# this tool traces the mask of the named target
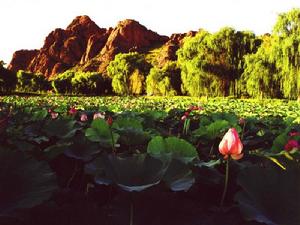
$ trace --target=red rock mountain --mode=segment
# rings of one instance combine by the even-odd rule
[[[159,66],[163,66],[167,61],[173,61],[177,60],[177,56],[176,53],[178,49],[182,46],[184,38],[187,37],[191,37],[195,36],[197,32],[193,31],[191,31],[187,33],[177,34],[172,34],[170,38],[164,45],[159,54],[157,59]]]
[[[65,29],[56,29],[49,34],[46,38],[43,47],[39,50],[27,51],[29,50],[21,50],[14,53],[13,58],[8,67],[11,70],[16,71],[21,69],[37,73],[41,73],[48,77],[55,74],[62,72],[74,66],[81,61],[83,62],[93,58],[104,45],[109,34],[107,30],[99,27],[87,16],[80,16],[75,18],[69,26]]]
[[[115,28],[106,29],[100,28],[87,16],[77,16],[66,29],[56,29],[49,34],[46,38],[43,47],[38,50],[20,50],[15,52],[11,61],[8,67],[10,70],[17,71],[21,69],[35,73],[41,73],[48,77],[65,71],[73,67],[79,67],[89,71],[95,71],[104,72],[107,66],[117,53],[125,53],[133,51],[142,52],[146,52],[152,49],[166,44],[170,52],[170,60],[176,57],[175,53],[185,34],[172,35],[170,39],[166,36],[162,36],[148,29],[134,20],[126,20],[119,22]]]
[[[104,71],[108,63],[113,59],[116,54],[121,53],[134,52],[132,51],[139,52],[145,52],[151,48],[155,47],[157,45],[162,45],[170,39],[166,36],[161,36],[143,26],[136,21],[127,19],[118,23],[117,28],[113,29],[104,47],[99,54],[99,58],[102,63],[100,65],[98,70],[101,72]]]

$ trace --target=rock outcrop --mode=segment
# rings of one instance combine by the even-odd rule
[[[148,50],[152,47],[161,44],[163,44],[170,39],[166,36],[161,36],[154,32],[148,29],[134,20],[127,19],[118,23],[117,28],[113,29],[104,47],[100,53],[102,57],[110,59],[114,57],[118,53],[122,52],[122,53],[134,51],[138,52],[142,52]]]
[[[128,19],[118,23],[118,25],[111,32],[105,45],[97,57],[100,62],[98,69],[99,72],[104,72],[107,66],[111,60],[113,60],[115,55],[119,53],[138,52],[142,53],[147,51],[152,48],[163,45],[165,43],[170,39],[166,36],[162,36],[152,31],[147,29],[147,28],[134,20]]]
[[[176,53],[178,49],[182,46],[184,38],[187,37],[191,37],[195,36],[197,32],[193,31],[189,31],[191,32],[179,34],[181,33],[172,34],[169,40],[164,44],[159,53],[157,58],[158,66],[162,67],[167,61],[173,61],[177,60],[177,56]]]
[[[105,72],[107,66],[116,54],[132,52],[146,53],[150,50],[158,48],[164,49],[160,55],[161,61],[176,60],[176,52],[182,43],[183,37],[195,35],[194,33],[182,34],[175,34],[170,37],[162,36],[148,29],[136,21],[129,19],[119,22],[115,28],[104,29],[99,27],[87,16],[77,16],[66,29],[56,29],[49,34],[46,38],[43,47],[38,50],[22,50],[15,52],[8,68],[13,71],[24,70],[43,74],[48,77],[54,76],[55,74],[63,72],[71,68],[76,68],[88,71],[92,71]]]
[[[26,70],[34,58],[38,55],[39,51],[37,50],[18,50],[20,51],[16,51],[13,55],[13,57],[9,65],[8,64],[8,69],[11,70],[15,71],[15,72],[19,70]]]
[[[46,38],[43,47],[39,50],[16,52],[9,66],[10,70],[16,71],[20,69],[26,70],[35,73],[41,73],[48,77],[53,76],[53,75],[64,71],[74,66],[82,61],[86,61],[94,57],[97,53],[104,45],[108,36],[106,29],[100,28],[87,16],[77,16],[66,29],[56,29],[49,34]],[[33,52],[36,53],[32,58]],[[101,41],[98,41],[102,39],[102,47],[101,45]]]

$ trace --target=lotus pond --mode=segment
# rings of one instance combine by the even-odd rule
[[[139,98],[103,97],[25,97],[9,96],[0,98],[0,225],[36,225],[40,224],[59,225],[92,225],[97,224],[134,225],[264,225],[300,225],[300,167],[299,163],[300,123],[300,106],[298,102],[277,100],[241,100],[229,99],[165,98],[143,97]],[[225,134],[232,127],[237,132],[243,146],[241,159],[234,160],[229,156],[226,160],[219,150],[219,145]],[[226,182],[228,186],[224,192]]]

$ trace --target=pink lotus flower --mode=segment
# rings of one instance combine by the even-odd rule
[[[219,145],[219,151],[223,156],[224,154],[224,159],[226,159],[231,156],[232,159],[237,160],[242,158],[243,157],[242,148],[243,150],[243,145],[241,141],[235,128],[230,128],[223,138]]]
[[[76,108],[75,107],[71,107],[69,111],[70,116],[71,115],[75,115],[77,112]]]
[[[88,120],[88,118],[86,114],[84,112],[82,115],[81,113],[80,121],[84,122]]]
[[[99,113],[95,113],[93,116],[93,120],[98,119],[96,118],[105,119],[105,113],[103,113],[97,112]]]
[[[284,149],[287,151],[290,151],[295,149],[299,149],[300,145],[299,144],[296,140],[289,140],[285,146],[284,145]]]

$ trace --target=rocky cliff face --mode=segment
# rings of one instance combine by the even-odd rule
[[[27,69],[28,65],[30,65],[31,61],[38,55],[39,51],[37,50],[18,50],[20,51],[16,51],[13,55],[13,57],[9,65],[8,64],[8,69],[14,71],[23,70]]]
[[[136,21],[132,20],[125,20],[118,23],[117,28],[113,29],[104,47],[100,53],[102,57],[112,58],[118,53],[123,52],[121,53],[129,52],[133,51],[142,52],[158,44],[163,44],[170,39],[166,36],[161,36],[143,26]]]
[[[69,26],[65,29],[56,29],[49,34],[46,38],[43,46],[40,50],[26,51],[19,51],[15,53],[9,67],[11,70],[16,71],[20,69],[27,70],[36,73],[41,73],[48,77],[66,70],[74,66],[80,62],[88,60],[96,55],[96,51],[102,48],[108,36],[106,29],[99,28],[88,16],[80,16],[75,18]],[[101,39],[104,39],[101,47]]]
[[[118,25],[111,31],[106,43],[97,56],[96,64],[98,65],[97,71],[104,72],[106,68],[110,61],[114,59],[114,56],[119,53],[138,52],[142,53],[147,51],[150,49],[165,43],[170,39],[166,36],[162,36],[148,29],[134,20],[127,19],[118,23]],[[88,61],[87,65],[91,64]]]
[[[73,67],[80,68],[89,71],[95,71],[104,72],[107,66],[117,53],[138,52],[143,53],[155,48],[165,45],[165,52],[161,57],[165,60],[176,60],[176,52],[180,45],[182,40],[188,34],[178,34],[172,35],[170,39],[166,36],[162,36],[148,29],[134,20],[126,20],[119,22],[115,28],[104,29],[99,27],[87,16],[77,16],[66,29],[56,29],[49,34],[46,38],[43,47],[38,50],[22,50],[15,52],[8,68],[13,71],[17,71],[21,69],[35,73],[41,73],[48,77],[55,75]]]
[[[158,66],[162,67],[165,63],[169,61],[173,61],[177,60],[177,56],[176,53],[177,51],[182,45],[185,37],[191,37],[195,36],[197,32],[193,31],[191,31],[187,33],[177,34],[172,34],[168,41],[162,46],[161,50],[158,55],[156,60],[158,64]]]

